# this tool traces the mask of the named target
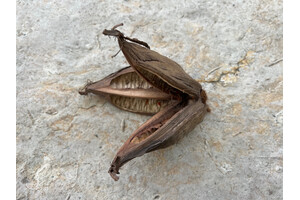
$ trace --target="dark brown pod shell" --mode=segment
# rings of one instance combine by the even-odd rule
[[[179,64],[172,60],[156,52],[144,47],[140,45],[129,42],[122,38],[118,38],[119,45],[125,57],[130,65],[134,68],[148,81],[153,85],[163,91],[169,93],[170,91],[176,94],[176,90],[183,92],[194,98],[198,98],[200,96],[200,92],[202,88],[200,84],[189,76],[182,68]]]
[[[120,167],[130,160],[136,157],[141,156],[149,152],[160,149],[165,148],[176,143],[185,135],[194,129],[196,125],[200,123],[203,119],[207,111],[208,106],[202,103],[200,99],[196,101],[194,100],[189,100],[185,106],[183,102],[175,105],[171,105],[155,115],[133,133],[129,138],[123,145],[119,150],[114,159],[109,170],[110,175],[114,180],[118,180],[118,176]],[[162,125],[156,129],[155,132],[151,133],[144,138],[140,134],[147,134],[147,129],[151,129],[151,127],[155,127],[156,123]],[[135,139],[139,136],[143,138],[135,142]]]
[[[122,24],[114,26],[111,30],[104,30],[103,34],[117,37],[120,48],[131,67],[124,68],[116,72],[97,82],[87,84],[80,94],[94,93],[105,97],[114,105],[124,110],[146,114],[155,114],[134,132],[122,146],[117,153],[110,166],[109,173],[114,180],[118,180],[119,168],[129,161],[146,153],[167,147],[174,144],[195,128],[195,126],[203,120],[206,113],[210,111],[206,104],[207,98],[206,92],[202,88],[200,84],[192,78],[174,61],[151,50],[147,43],[139,40],[126,37],[121,32],[115,29]]]
[[[135,70],[131,67],[126,67],[110,75],[99,81],[87,84],[79,93],[83,95],[90,93],[96,94],[104,97],[113,104],[119,108],[127,111],[145,114],[154,114],[160,111],[164,107],[165,107],[171,98],[171,95],[163,92],[153,87],[137,74]]]

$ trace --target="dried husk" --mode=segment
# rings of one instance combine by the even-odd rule
[[[90,93],[96,94],[104,97],[110,102],[114,105],[121,109],[132,112],[144,114],[154,114],[160,111],[164,107],[166,106],[171,98],[171,95],[163,92],[155,88],[146,82],[143,78],[139,76],[133,68],[129,66],[109,75],[100,81],[88,83],[79,93],[82,95],[86,95]]]
[[[124,68],[99,81],[87,85],[81,93],[82,94],[92,93],[104,96],[112,103],[118,107],[128,111],[155,115],[146,122],[133,133],[118,151],[109,169],[109,173],[114,180],[118,180],[119,168],[130,160],[149,152],[159,149],[167,147],[176,143],[186,134],[194,129],[196,125],[200,123],[209,109],[206,103],[207,97],[205,92],[199,83],[192,78],[174,61],[151,50],[147,43],[138,40],[125,37],[123,33],[115,29],[116,25],[112,30],[104,30],[103,34],[117,37],[119,45],[124,55],[131,67]],[[127,87],[127,83],[119,84],[125,82],[125,78],[133,82],[138,81],[140,85],[147,85],[147,87],[135,87],[133,83],[128,84],[133,87]],[[156,109],[143,109],[145,102],[149,103],[151,99],[151,105]],[[138,109],[130,104],[139,104]],[[115,101],[116,95],[119,100]]]
[[[181,105],[171,106],[166,108],[155,115],[150,119],[143,125],[134,132],[118,151],[113,161],[109,170],[110,174],[114,180],[118,180],[120,178],[118,176],[120,167],[130,160],[136,157],[141,156],[149,152],[160,149],[165,148],[176,143],[185,135],[194,129],[196,125],[200,123],[203,119],[205,115],[208,110],[208,106],[200,101],[202,100],[194,100],[190,99],[185,106]],[[147,128],[151,122],[157,118],[159,119],[163,116],[168,115],[168,114],[172,116],[166,122],[153,133],[142,141],[135,143],[133,141],[139,133],[143,132],[143,129]]]
[[[129,64],[143,77],[150,83],[161,90],[167,93],[171,93],[175,95],[179,93],[178,90],[189,95],[190,96],[197,99],[200,95],[200,92],[202,88],[200,84],[189,76],[182,68],[181,66],[174,61],[154,51],[137,44],[129,42],[127,42],[123,34],[117,35],[120,48]],[[116,36],[117,34],[111,31],[104,30],[104,35],[111,35]]]

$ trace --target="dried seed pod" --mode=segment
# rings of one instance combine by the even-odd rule
[[[200,101],[190,99],[188,102],[175,103],[171,104],[155,115],[151,118],[144,124],[135,131],[123,145],[119,150],[113,161],[109,170],[110,174],[114,180],[118,180],[119,168],[127,162],[132,159],[136,157],[141,156],[149,152],[167,147],[174,144],[182,138],[186,134],[194,129],[196,125],[202,121],[207,111],[208,106]]]
[[[196,99],[200,96],[200,92],[202,88],[200,84],[189,76],[182,68],[181,66],[174,61],[156,52],[137,44],[131,43],[126,41],[127,37],[125,37],[122,33],[117,30],[104,30],[103,34],[111,36],[117,36],[119,45],[125,57],[130,65],[143,77],[154,86],[167,93],[172,93],[170,94],[176,95],[180,92],[185,93],[192,97]],[[136,39],[131,41],[137,42]],[[119,34],[115,33],[119,32]]]
[[[104,97],[113,104],[119,108],[127,111],[145,114],[154,114],[160,111],[164,107],[165,107],[171,98],[171,95],[163,92],[155,88],[148,83],[143,78],[139,76],[133,68],[129,66],[122,69],[116,72],[97,82],[89,83],[81,90],[78,92],[82,95],[85,95],[89,93],[93,93]]]
[[[80,94],[92,93],[102,95],[109,99],[115,105],[120,108],[128,111],[149,114],[157,113],[134,132],[118,151],[109,169],[109,173],[114,180],[118,180],[118,176],[120,167],[130,160],[149,152],[159,149],[167,147],[175,143],[187,133],[194,129],[196,125],[202,121],[205,115],[210,110],[206,104],[207,96],[199,83],[193,79],[181,68],[179,64],[160,54],[151,50],[147,43],[139,40],[126,37],[121,32],[115,29],[122,24],[120,24],[109,30],[104,30],[103,34],[117,37],[119,45],[128,62],[132,66],[120,70],[97,82],[88,84]]]

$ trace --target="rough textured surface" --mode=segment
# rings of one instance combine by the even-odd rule
[[[17,199],[214,199],[282,199],[282,194],[282,53],[282,2],[269,0],[197,1],[95,1],[60,1],[48,0],[46,1],[17,1],[17,171]],[[130,162],[121,169],[121,176],[119,182],[114,182],[107,172],[113,158],[118,149],[131,133],[149,117],[122,111],[96,96],[81,96],[76,92],[89,79],[95,81],[127,65],[122,53],[113,59],[110,57],[119,50],[116,40],[102,35],[102,30],[122,22],[126,25],[120,28],[129,37],[135,37],[147,42],[151,48],[181,64],[185,71],[195,79],[201,82],[207,93],[212,111],[199,126],[176,145],[166,149],[147,154]]]

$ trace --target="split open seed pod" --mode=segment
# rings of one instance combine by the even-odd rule
[[[110,166],[109,173],[114,180],[119,180],[118,176],[120,167],[130,160],[149,152],[159,149],[167,147],[175,143],[187,133],[193,130],[197,124],[201,122],[209,109],[206,103],[207,97],[205,92],[199,83],[192,78],[182,69],[180,65],[166,57],[150,49],[147,43],[138,40],[125,37],[124,34],[117,30],[115,25],[114,29],[102,31],[104,35],[113,36],[117,37],[120,48],[128,62],[131,66],[122,69],[97,82],[87,84],[79,94],[94,93],[105,97],[114,105],[124,110],[145,114],[155,114],[132,134],[119,150]]]

